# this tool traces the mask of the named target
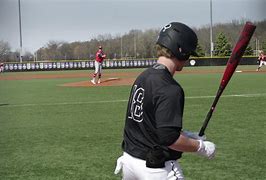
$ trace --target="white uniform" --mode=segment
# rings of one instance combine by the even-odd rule
[[[94,84],[96,84],[96,82],[95,82],[97,74],[98,74],[98,80],[97,84],[98,83],[102,82],[100,81],[102,72],[102,63],[103,61],[106,57],[107,56],[103,53],[102,48],[100,45],[98,52],[97,50],[96,54],[95,63],[94,62],[95,67],[95,71],[93,75],[93,79],[90,81]]]
[[[263,67],[261,66],[266,65],[266,59],[264,60],[260,60],[260,64],[259,67]]]
[[[118,174],[122,168],[122,172],[123,180],[178,180],[184,180],[183,172],[182,171],[178,162],[179,161],[171,160],[165,162],[165,167],[163,168],[150,168],[146,167],[146,161],[134,157],[125,152],[124,151],[123,156],[119,157],[117,161],[117,165],[114,174]]]
[[[258,70],[264,65],[266,65],[266,55],[265,55],[261,52],[259,55],[258,59],[260,62],[259,66],[256,70],[256,71],[260,71]]]
[[[95,72],[93,73],[98,74],[96,73],[101,74],[102,72],[102,63],[99,62],[95,60]]]
[[[0,72],[4,72],[4,64],[2,63],[0,63]]]

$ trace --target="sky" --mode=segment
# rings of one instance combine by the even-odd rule
[[[20,0],[21,4],[22,42],[23,50],[33,53],[40,48],[45,46],[49,41],[65,41],[63,42],[87,41],[100,35],[110,34],[114,36],[119,36],[124,34],[133,29],[146,30],[152,28],[160,28],[169,23],[169,22],[178,21],[197,28],[210,25],[210,0]],[[260,21],[266,19],[266,0],[212,0],[212,20],[213,24],[230,22],[234,20],[246,19],[250,21]],[[0,40],[8,42],[12,51],[19,50],[20,46],[19,23],[19,17],[18,0],[0,0]]]

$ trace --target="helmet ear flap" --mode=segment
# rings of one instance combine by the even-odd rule
[[[179,47],[175,55],[176,58],[181,61],[185,61],[189,59],[190,55],[191,54],[184,53],[183,54],[182,49],[183,48]]]

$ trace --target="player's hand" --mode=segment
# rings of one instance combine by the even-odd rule
[[[199,155],[206,157],[209,159],[210,159],[214,158],[216,150],[216,148],[215,144],[209,141],[206,141],[198,140],[199,142],[199,147],[196,153]]]
[[[201,140],[205,141],[206,140],[206,136],[205,135],[203,136],[199,136],[198,133],[188,131],[184,130],[183,133],[184,136],[197,140]]]

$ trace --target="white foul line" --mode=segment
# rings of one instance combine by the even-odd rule
[[[18,107],[35,106],[48,106],[65,105],[74,105],[87,104],[91,104],[108,103],[125,102],[128,100],[111,100],[109,101],[96,101],[80,102],[69,102],[49,103],[33,104],[8,104],[0,106],[1,107]]]
[[[109,103],[113,103],[126,102],[129,100],[125,99],[127,100],[118,100],[100,101],[96,101],[78,102],[69,102],[49,103],[31,104],[1,104],[0,102],[0,108],[9,107],[22,107],[39,106],[49,106],[66,105],[73,105],[90,104],[94,104]],[[245,98],[255,97],[266,96],[266,93],[262,93],[258,94],[243,94],[225,95],[220,96],[224,98],[229,97],[247,97]],[[184,97],[187,99],[202,99],[211,98],[215,98],[215,96],[191,96],[189,97]]]
[[[266,96],[266,93],[260,93],[256,94],[240,94],[226,95],[221,95],[221,97],[253,97]],[[186,99],[194,99],[209,98],[215,98],[215,96],[192,96],[190,97],[186,97]]]

